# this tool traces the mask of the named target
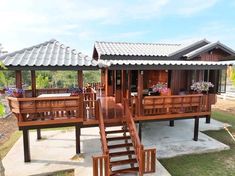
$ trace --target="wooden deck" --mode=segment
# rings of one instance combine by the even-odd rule
[[[121,122],[124,113],[123,109],[123,105],[120,103],[116,103],[115,101],[115,97],[97,97],[97,99],[100,99],[101,105],[104,121],[106,123],[117,123]],[[89,118],[83,122],[84,126],[89,126],[98,125],[99,123],[99,121],[97,119],[93,118]]]

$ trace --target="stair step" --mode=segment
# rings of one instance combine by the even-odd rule
[[[132,150],[130,151],[125,151],[117,152],[109,153],[109,156],[112,157],[117,157],[122,156],[135,154],[136,153]]]
[[[114,175],[122,173],[135,173],[139,171],[139,167],[134,167],[132,168],[128,168],[117,170],[112,171],[111,175]]]
[[[130,147],[134,145],[131,143],[123,143],[125,144],[121,144],[109,145],[108,146],[109,149],[121,148],[126,147]]]
[[[119,160],[115,161],[111,161],[110,164],[112,167],[115,166],[123,165],[128,164],[132,164],[137,163],[137,161],[135,158],[133,159]]]
[[[125,130],[114,130],[112,131],[105,131],[106,134],[110,134],[121,133],[128,132]]]
[[[131,139],[131,137],[129,136],[122,136],[118,137],[111,137],[107,138],[106,137],[107,141],[111,141],[120,140]]]

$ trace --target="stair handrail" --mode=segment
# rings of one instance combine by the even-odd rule
[[[109,155],[108,145],[107,142],[106,138],[105,129],[103,115],[101,107],[101,103],[99,99],[96,102],[98,113],[97,113],[98,115],[99,125],[101,140],[102,147],[103,153],[103,155]]]
[[[131,113],[129,109],[129,104],[127,100],[124,100],[124,118],[125,116],[126,123],[129,129],[129,131],[133,145],[135,152],[137,160],[139,167],[139,175],[142,176],[144,172],[143,154],[144,148],[140,141],[140,139],[138,135],[135,123]]]

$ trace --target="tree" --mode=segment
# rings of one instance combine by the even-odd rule
[[[232,70],[231,77],[232,84],[235,86],[235,66]]]
[[[46,75],[45,78],[43,75],[39,74],[36,79],[36,86],[38,89],[43,88],[49,88],[49,79]]]

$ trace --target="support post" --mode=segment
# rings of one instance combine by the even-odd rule
[[[80,138],[81,132],[80,125],[78,124],[75,125],[75,129],[76,143],[76,154],[80,154],[81,153],[80,144]]]
[[[139,128],[138,133],[140,134],[138,134],[141,142],[142,138],[142,122],[139,122]]]
[[[36,97],[37,96],[36,93],[36,77],[35,70],[31,70],[31,85],[32,93],[32,97]]]
[[[23,129],[23,141],[24,155],[24,161],[26,162],[30,162],[31,160],[30,153],[30,149],[29,134],[29,130],[27,129]]]
[[[78,83],[78,87],[83,87],[83,71],[82,70],[78,70],[77,75],[78,81],[77,79]]]
[[[207,115],[206,118],[206,123],[209,124],[210,124],[211,120],[211,116],[209,115]]]
[[[194,131],[194,141],[198,141],[199,125],[199,117],[195,117]]]
[[[21,89],[22,89],[22,74],[21,70],[16,70],[15,73],[15,77],[16,75],[15,79],[16,83],[15,81],[16,85],[16,88]]]
[[[143,90],[143,72],[145,71],[138,70],[138,94],[137,92],[138,96],[138,101],[139,99],[138,103],[137,107],[138,105],[138,111],[139,109],[138,115],[142,115],[142,104]]]
[[[41,134],[41,129],[38,128],[37,131],[37,140],[41,140],[42,139]]]
[[[170,127],[174,127],[174,120],[170,120],[169,123],[169,125]]]

